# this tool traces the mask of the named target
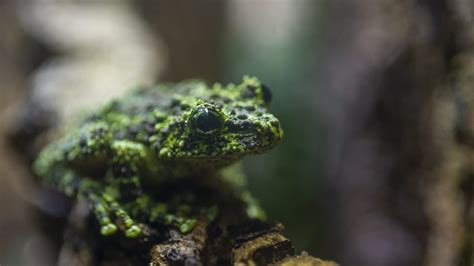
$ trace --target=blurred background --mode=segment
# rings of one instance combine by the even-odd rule
[[[468,0],[399,1],[293,0],[111,1],[25,1],[0,2],[0,191],[0,265],[50,265],[57,259],[46,235],[36,227],[31,204],[37,192],[27,169],[30,152],[35,149],[36,142],[21,139],[38,137],[49,127],[66,123],[79,112],[106,101],[137,85],[196,78],[212,83],[240,82],[243,75],[255,75],[272,89],[273,96],[271,109],[281,121],[285,131],[284,143],[267,154],[246,158],[244,163],[250,189],[268,212],[269,219],[285,224],[285,235],[292,240],[297,250],[348,265],[472,265],[473,257],[471,196],[473,192],[474,80],[473,55],[474,4]]]

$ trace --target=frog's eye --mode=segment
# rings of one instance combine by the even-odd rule
[[[197,133],[201,135],[208,136],[213,134],[217,132],[222,128],[224,124],[224,120],[221,114],[211,109],[209,109],[204,107],[200,107],[195,110],[191,116],[191,126],[193,130]]]
[[[264,101],[267,105],[268,104],[270,103],[272,99],[272,95],[270,90],[266,85],[262,84],[261,85],[263,96]]]

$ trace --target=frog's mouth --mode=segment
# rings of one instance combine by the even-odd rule
[[[175,156],[176,159],[189,160],[197,160],[208,161],[223,160],[230,161],[239,159],[244,156],[250,154],[260,154],[273,148],[280,143],[283,135],[282,130],[269,130],[267,131],[262,131],[257,134],[256,133],[236,134],[227,134],[214,138],[202,140],[189,145]]]

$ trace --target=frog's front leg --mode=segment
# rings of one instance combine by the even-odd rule
[[[143,144],[134,142],[127,140],[120,140],[118,141],[114,141],[111,146],[112,154],[111,166],[113,179],[112,181],[113,185],[117,187],[120,193],[121,200],[128,201],[133,201],[142,194],[142,191],[140,181],[140,175],[143,174],[147,161],[147,149]]]
[[[113,142],[111,146],[112,156],[111,164],[112,176],[111,185],[117,189],[119,193],[119,197],[120,201],[126,204],[135,202],[139,196],[143,194],[140,182],[140,176],[147,164],[148,152],[147,148],[142,144],[127,140],[119,140]],[[110,202],[110,205],[116,216],[121,219],[126,227],[126,235],[130,237],[135,237],[141,234],[140,227],[136,224],[127,212],[116,202]]]
[[[129,147],[121,141],[114,141],[111,133],[106,123],[97,122],[86,125],[71,137],[66,139],[65,152],[66,160],[75,168],[93,167],[95,165],[103,164],[109,159],[113,167],[121,166],[129,171],[121,171],[123,175],[118,175],[112,181],[113,187],[118,179],[123,183],[134,183],[135,189],[130,190],[135,192],[139,189],[138,179],[133,179],[131,174],[126,175],[137,170],[139,160],[136,156],[135,149],[125,148]],[[101,226],[101,234],[108,235],[115,233],[118,228],[124,228],[126,237],[136,237],[140,235],[140,228],[120,205],[119,199],[126,198],[122,196],[125,192],[123,186],[119,186],[121,194],[120,196],[114,195],[117,193],[109,193],[106,191],[110,185],[106,181],[98,180],[92,178],[82,177],[77,179],[80,181],[78,195],[88,201],[95,215]],[[88,169],[77,169],[81,172],[89,172]],[[115,217],[115,224],[111,221]]]
[[[124,232],[127,237],[136,237],[140,235],[141,229],[123,209],[116,199],[112,195],[107,193],[105,188],[102,187],[93,180],[87,178],[81,180],[78,196],[85,199],[89,202],[90,207],[99,223],[101,227],[101,234],[107,236],[115,233],[119,229],[125,228]],[[113,222],[113,218],[116,218],[115,222]]]
[[[128,237],[136,237],[140,235],[140,229],[138,225],[134,224],[133,220],[128,215],[121,207],[119,203],[115,199],[113,195],[108,192],[106,188],[104,188],[102,184],[90,178],[81,178],[80,180],[78,191],[78,197],[84,199],[88,202],[90,207],[101,227],[101,235],[110,235],[115,233],[120,228],[125,228],[125,235]],[[114,224],[113,218],[117,218]]]
[[[101,231],[100,231],[102,235],[109,235],[113,234],[117,231],[118,227],[112,222],[111,215],[111,210],[109,205],[106,199],[107,196],[104,197],[103,193],[99,193],[100,189],[97,189],[97,185],[91,180],[83,179],[80,185],[79,196],[87,200],[91,209],[95,216],[101,227]]]

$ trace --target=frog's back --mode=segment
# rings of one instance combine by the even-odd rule
[[[179,117],[183,111],[187,110],[190,106],[185,103],[190,99],[203,98],[209,93],[209,89],[204,82],[197,80],[190,80],[177,83],[161,84],[155,86],[138,88],[134,89],[124,96],[111,101],[94,112],[90,113],[79,121],[79,127],[89,126],[92,123],[105,123],[116,140],[126,139],[146,144],[151,136],[156,134],[156,126],[166,119],[172,117]]]
[[[180,96],[190,96],[196,94],[199,86],[207,87],[202,81],[196,80],[190,80],[177,83],[162,84],[151,87],[138,88],[133,90],[128,94],[121,98],[112,101],[101,109],[98,113],[103,114],[116,113],[126,115],[131,117],[139,115],[145,115],[151,112],[158,111],[167,114],[177,105],[176,98]]]

